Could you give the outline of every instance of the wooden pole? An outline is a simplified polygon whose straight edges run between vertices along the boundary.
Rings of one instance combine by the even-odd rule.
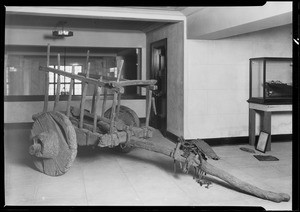
[[[95,110],[95,106],[94,108],[95,104],[95,101],[98,89],[98,86],[96,85],[94,85],[94,90],[92,100],[91,109],[91,113],[94,114]]]
[[[261,189],[255,186],[241,180],[235,177],[227,172],[216,167],[210,164],[192,153],[191,153],[194,157],[191,165],[202,170],[203,171],[208,174],[219,178],[223,180],[236,189],[255,196],[264,199],[276,202],[289,201],[291,197],[287,194],[283,193],[277,193]],[[135,147],[144,149],[166,155],[167,156],[172,157],[177,161],[185,163],[187,159],[182,156],[183,154],[182,150],[178,150],[181,152],[176,153],[176,151],[171,149],[166,146],[161,146],[157,144],[151,143],[153,142],[148,142],[144,139],[140,139],[133,137],[128,143],[128,144]]]
[[[44,103],[43,112],[47,112],[48,108],[48,98],[49,92],[48,94],[49,90],[49,73],[47,72],[45,72],[45,90]],[[47,47],[47,67],[49,67],[50,63],[50,44],[48,44]]]
[[[97,110],[100,98],[101,91],[101,87],[97,86],[96,98],[94,103],[92,104],[96,104],[93,107],[94,111],[92,112],[93,114],[93,132],[96,132],[97,124],[97,115],[98,111]],[[102,77],[99,79],[102,80]]]
[[[213,176],[215,176],[225,181],[234,187],[245,192],[261,198],[263,199],[270,200],[276,202],[289,201],[291,197],[287,194],[283,193],[277,193],[269,191],[263,190],[257,187],[245,182],[222,170],[215,167],[208,163],[204,160],[202,160],[200,164],[200,169],[209,174]]]
[[[120,112],[121,100],[121,93],[118,93],[118,97],[117,108],[116,116],[116,120],[118,120],[119,112]],[[120,63],[121,63],[119,68],[118,66],[118,73],[117,82],[119,82],[121,77],[122,69],[124,62],[124,60],[121,60]]]
[[[56,111],[59,100],[60,94],[60,76],[61,75],[57,74],[57,84],[56,95],[54,105],[54,109],[52,110]],[[58,70],[60,70],[60,55],[59,53],[57,57],[58,63]]]
[[[69,91],[68,97],[67,108],[66,113],[67,117],[70,117],[70,111],[71,101],[73,89],[74,84],[74,80],[72,77],[71,79]],[[72,74],[75,74],[75,67],[76,66],[72,65]]]
[[[146,89],[146,121],[145,126],[147,127],[149,126],[150,116],[151,108],[152,94],[152,90],[148,89],[150,88],[148,86]]]
[[[107,88],[103,88],[103,99],[102,108],[101,117],[103,117],[105,112],[106,103],[107,99]]]
[[[118,93],[117,107],[116,116],[116,120],[118,120],[120,110],[121,102],[121,93]]]
[[[118,73],[117,82],[119,82],[121,77],[122,69],[124,62],[124,60],[121,60],[120,63],[120,67],[118,67]]]
[[[86,95],[88,84],[89,83],[84,83],[84,86],[81,100],[80,109],[80,119],[79,128],[82,129],[83,125],[84,112],[85,104]],[[88,63],[86,75],[86,77],[89,77],[90,65],[90,63]]]
[[[115,112],[116,110],[117,96],[118,96],[117,92],[114,92],[114,94],[111,113],[110,121],[111,119],[110,126],[110,133],[112,133],[115,120],[115,114],[116,116]]]

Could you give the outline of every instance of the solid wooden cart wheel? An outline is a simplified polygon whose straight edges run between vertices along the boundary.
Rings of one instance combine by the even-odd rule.
[[[140,126],[140,122],[138,117],[136,113],[131,109],[125,106],[121,105],[120,104],[120,109],[118,118],[123,121],[126,125],[131,126],[138,127]],[[125,144],[121,144],[115,147],[116,150],[121,152],[126,153],[130,152],[132,149],[132,147],[130,146],[126,146]],[[110,118],[112,108],[110,108],[104,113],[104,117],[109,118]]]
[[[72,164],[75,159],[77,152],[77,145],[75,129],[70,121],[67,116],[59,112],[49,111],[51,112],[42,113],[33,115],[34,122],[33,127],[31,131],[31,140],[32,144],[29,148],[29,152],[32,156],[33,162],[37,169],[43,173],[52,176],[58,176],[63,174],[67,172],[70,168]]]

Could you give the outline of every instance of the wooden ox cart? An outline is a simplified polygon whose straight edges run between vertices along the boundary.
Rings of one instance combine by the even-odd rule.
[[[44,108],[43,112],[33,115],[34,124],[31,133],[31,145],[28,152],[32,155],[33,162],[38,170],[48,175],[57,176],[64,174],[69,170],[77,154],[77,146],[84,146],[89,145],[103,147],[113,147],[127,153],[132,147],[140,148],[166,155],[173,159],[176,168],[176,162],[180,163],[183,172],[188,173],[191,167],[194,167],[196,181],[201,185],[206,184],[208,188],[209,183],[202,175],[207,174],[220,178],[238,190],[258,197],[276,202],[289,201],[290,195],[283,193],[279,193],[263,190],[248,183],[244,182],[228,173],[211,165],[207,161],[207,157],[215,160],[220,159],[211,148],[204,141],[199,139],[190,141],[186,141],[181,137],[177,144],[169,147],[150,142],[147,138],[151,137],[154,129],[149,126],[149,122],[152,98],[152,91],[157,89],[155,80],[131,80],[121,79],[121,64],[117,78],[89,74],[90,66],[87,59],[86,72],[79,75],[74,74],[74,66],[71,74],[57,69],[49,68],[49,62],[50,48],[48,44],[47,67],[40,67],[40,71],[45,71],[45,93]],[[121,105],[121,96],[126,86],[140,86],[146,88],[146,124],[141,128],[138,117],[133,110]],[[59,92],[56,93],[53,110],[48,112],[48,86],[49,88],[48,75],[49,72],[71,78],[71,84],[68,96],[66,111],[57,111],[60,96]],[[81,99],[80,108],[71,107],[72,87],[75,80],[79,80],[84,84]],[[90,111],[85,108],[87,85],[94,85],[94,93]],[[107,101],[108,89],[113,93],[113,99],[111,108],[105,111]],[[100,95],[103,90],[103,98],[102,109],[98,113]],[[58,79],[56,91],[60,91],[60,82]],[[58,56],[58,67],[60,61]]]

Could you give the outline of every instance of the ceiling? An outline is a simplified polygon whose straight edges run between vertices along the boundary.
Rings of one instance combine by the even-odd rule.
[[[60,22],[66,22],[65,27],[72,29],[72,28],[76,29],[91,30],[91,31],[103,29],[108,30],[133,30],[145,32],[145,33],[152,30],[174,22],[166,20],[154,21],[144,19],[142,20],[128,20],[124,19],[120,20],[115,19],[86,17],[83,18],[82,15],[80,18],[60,15],[50,16],[42,13],[38,14],[34,14],[16,13],[7,12],[6,17],[6,25],[12,27],[16,26],[18,27],[47,28],[54,29],[56,25]],[[132,6],[130,7],[117,7],[120,8],[127,9],[131,12],[135,10],[141,13],[148,11],[160,11],[161,14],[164,10],[169,14],[173,12],[177,14],[179,13],[184,15],[188,15],[196,11],[199,11],[203,7],[136,7]],[[88,9],[97,10],[97,7],[92,7]]]
[[[18,26],[38,28],[49,28],[53,31],[60,21],[66,22],[65,27],[68,28],[82,29],[89,30],[87,29],[94,30],[104,29],[107,30],[134,30],[143,31],[150,27],[154,25],[161,26],[167,24],[167,22],[140,21],[126,20],[117,20],[103,19],[81,18],[67,17],[45,16],[28,15],[16,14],[7,14],[6,17],[6,25],[13,26]]]

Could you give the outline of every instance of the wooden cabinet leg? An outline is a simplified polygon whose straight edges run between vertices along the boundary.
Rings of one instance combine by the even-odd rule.
[[[254,109],[250,109],[249,107],[249,145],[254,146],[255,144],[255,128],[256,122],[255,115],[256,113]]]
[[[269,134],[269,138],[268,138],[266,151],[271,151],[271,112],[268,112],[264,111],[263,116],[263,123],[262,130],[267,133]]]

